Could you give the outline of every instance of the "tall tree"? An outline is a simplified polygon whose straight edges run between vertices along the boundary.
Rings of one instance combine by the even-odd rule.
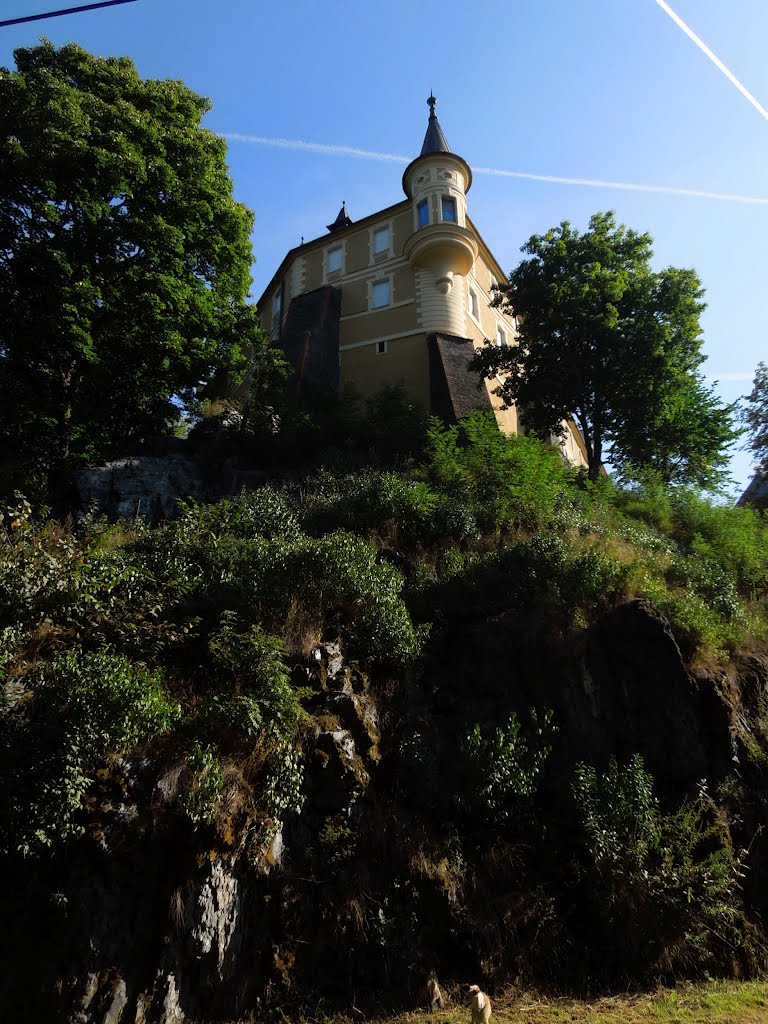
[[[50,477],[76,463],[102,458],[134,438],[163,431],[178,415],[177,401],[191,401],[195,387],[218,367],[240,368],[246,350],[263,350],[254,308],[246,302],[250,281],[252,213],[233,199],[224,141],[200,125],[211,104],[178,81],[142,80],[129,58],[100,59],[71,44],[58,49],[48,42],[15,52],[17,70],[0,69],[0,448],[14,462],[18,475]]]
[[[743,418],[749,437],[747,448],[752,451],[758,472],[768,477],[768,364],[760,362],[756,370],[752,391],[746,398],[747,405],[743,408]]]
[[[588,454],[589,476],[595,479],[606,456],[620,469],[654,468],[664,480],[711,485],[717,482],[727,461],[727,449],[739,432],[733,428],[733,406],[723,406],[697,370],[703,361],[700,319],[703,291],[695,271],[670,268],[655,273],[651,268],[652,238],[616,224],[613,213],[598,213],[591,218],[588,231],[580,233],[566,221],[542,236],[533,236],[521,249],[531,257],[522,261],[499,291],[496,303],[519,319],[517,344],[498,346],[489,342],[473,359],[473,367],[487,377],[503,376],[497,391],[507,405],[517,403],[529,428],[539,435],[563,434],[563,421],[572,418],[581,431]]]

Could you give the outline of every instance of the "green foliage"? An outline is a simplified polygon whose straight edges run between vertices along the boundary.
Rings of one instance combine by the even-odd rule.
[[[748,507],[739,508],[708,502],[693,491],[674,492],[671,498],[673,517],[672,533],[682,546],[694,555],[720,567],[721,571],[731,574],[737,586],[742,587],[750,597],[758,597],[768,591],[768,520],[757,511]]]
[[[217,806],[224,788],[224,775],[221,763],[214,750],[209,746],[203,746],[197,741],[186,759],[184,766],[185,781],[179,796],[179,806],[183,813],[195,824],[210,823],[215,817]]]
[[[686,800],[675,813],[663,814],[653,793],[653,779],[645,770],[642,758],[636,754],[624,769],[612,758],[605,772],[582,764],[577,768],[573,789],[582,829],[586,857],[585,894],[590,905],[590,924],[597,929],[597,943],[606,953],[603,970],[616,973],[636,971],[639,965],[662,972],[717,970],[740,956],[749,959],[754,953],[743,912],[741,895],[742,859],[733,848],[726,818],[702,786],[696,800]]]
[[[245,539],[256,537],[292,539],[300,533],[298,519],[285,493],[269,486],[262,486],[256,490],[242,493],[237,498],[223,499],[213,504],[199,502],[189,499],[180,503],[176,529],[183,538],[198,543],[209,537],[213,541],[224,535]]]
[[[553,713],[550,709],[540,714],[534,709],[530,710],[530,725],[525,731],[513,712],[505,723],[484,733],[479,723],[475,723],[463,742],[463,751],[470,773],[470,786],[474,802],[492,822],[505,822],[516,813],[520,798],[529,798],[536,792],[542,768],[552,749],[550,741],[557,729],[552,723]]]
[[[642,757],[636,753],[625,768],[621,767],[614,758],[610,759],[607,770],[603,771],[584,764],[577,766],[573,787],[589,854],[598,870],[614,870],[618,864],[623,869],[640,870],[649,854],[659,849],[660,833],[658,803],[653,793],[653,779],[645,770]]]
[[[217,368],[239,368],[251,349],[262,363],[273,359],[259,330],[255,309],[245,302],[250,282],[252,215],[234,199],[225,161],[226,143],[200,125],[211,104],[178,81],[142,80],[129,58],[96,58],[72,43],[61,48],[47,42],[15,52],[17,71],[0,70],[0,158],[3,168],[3,200],[0,223],[5,258],[0,261],[0,302],[5,313],[0,353],[0,436],[7,479],[47,479],[54,485],[60,471],[108,456],[132,439],[169,430],[179,417],[173,398],[193,403],[195,388]]]
[[[229,678],[231,690],[229,700],[218,695],[213,699],[219,702],[217,716],[232,729],[251,739],[266,730],[267,736],[288,740],[292,738],[301,715],[298,695],[291,685],[289,672],[285,665],[285,652],[282,640],[265,632],[260,625],[255,625],[245,632],[238,632],[228,623],[212,635],[209,645],[215,671],[222,668]]]
[[[652,467],[666,481],[686,481],[707,486],[718,482],[727,459],[726,450],[739,434],[733,427],[733,406],[723,406],[697,370],[703,361],[700,323],[703,291],[695,271],[670,268],[657,272],[651,271],[651,237],[616,224],[613,213],[595,213],[587,231],[581,234],[566,221],[541,236],[534,235],[522,248],[531,257],[522,261],[500,289],[497,304],[520,317],[518,344],[499,346],[488,342],[471,364],[486,378],[504,377],[496,392],[508,403],[524,408],[526,424],[539,435],[562,434],[564,421],[573,416],[587,448],[590,479],[596,479],[609,446],[612,464],[640,470]]]
[[[484,532],[494,532],[507,527],[541,527],[551,520],[569,485],[571,475],[558,451],[533,438],[520,435],[505,435],[499,429],[492,413],[473,412],[453,428],[434,418],[430,421],[427,452],[430,473],[437,483],[451,494],[470,497]]]
[[[268,832],[275,835],[282,827],[287,814],[299,814],[305,801],[302,787],[304,775],[302,760],[298,751],[288,743],[283,742],[276,745],[270,758],[268,775],[262,799],[264,812],[272,820]]]
[[[519,541],[490,554],[471,554],[465,557],[454,551],[448,553],[440,578],[420,577],[411,587],[409,598],[416,614],[422,617],[441,613],[447,617],[458,617],[495,614],[523,609],[538,602],[569,619],[575,618],[583,624],[583,612],[589,617],[603,602],[618,598],[623,592],[630,577],[629,567],[594,547],[586,550],[573,550],[566,539],[550,534],[543,533],[530,540]]]
[[[441,498],[425,482],[408,480],[394,473],[365,472],[337,477],[326,471],[305,482],[306,495],[303,506],[305,528],[312,533],[330,532],[339,528],[361,532],[382,527],[388,523],[395,524],[405,535],[418,538],[427,538],[435,535],[434,517]]]
[[[299,537],[296,541],[264,540],[243,541],[227,538],[214,551],[206,551],[207,570],[200,575],[198,599],[213,600],[225,607],[235,607],[245,616],[259,614],[267,624],[283,625],[296,603],[309,610],[324,630],[333,635],[342,635],[359,656],[370,661],[409,661],[418,654],[421,643],[400,596],[403,580],[400,572],[387,562],[379,561],[373,546],[348,533],[338,533],[320,538]]]
[[[749,434],[748,449],[752,451],[757,470],[764,475],[768,475],[768,363],[760,362],[757,367],[751,393],[746,398],[746,405],[743,409],[742,414],[743,421]]]
[[[0,806],[5,827],[2,843],[4,852],[18,851],[27,856],[37,854],[57,841],[67,841],[83,831],[78,816],[83,796],[91,782],[93,772],[108,751],[123,752],[171,728],[181,718],[180,706],[164,692],[161,674],[132,664],[127,658],[106,652],[86,653],[75,649],[6,683],[0,711]]]

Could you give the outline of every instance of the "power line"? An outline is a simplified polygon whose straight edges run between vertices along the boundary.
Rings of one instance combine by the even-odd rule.
[[[100,1],[40,14],[26,16],[0,21],[0,27],[4,27],[46,19],[98,9],[127,3],[136,2],[136,0],[100,0]]]

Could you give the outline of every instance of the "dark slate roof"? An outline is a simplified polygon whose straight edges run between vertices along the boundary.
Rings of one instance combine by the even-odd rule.
[[[440,333],[427,334],[430,384],[430,406],[432,412],[450,422],[454,422],[475,409],[491,409],[492,405],[488,391],[478,374],[468,369],[468,363],[475,351],[471,339]]]
[[[331,224],[327,226],[328,231],[332,233],[342,230],[353,224],[353,222],[348,215],[345,204],[343,203],[335,221]]]
[[[760,472],[756,473],[748,486],[737,502],[737,506],[753,505],[756,508],[764,508],[768,509],[768,475],[763,476]]]
[[[439,124],[435,111],[436,98],[431,93],[428,102],[430,112],[427,130],[421,151],[420,156],[441,152],[450,153],[451,151],[444,134]]]

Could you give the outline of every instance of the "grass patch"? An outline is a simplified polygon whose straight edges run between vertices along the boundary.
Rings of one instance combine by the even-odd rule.
[[[547,998],[531,994],[514,992],[493,999],[493,1013],[491,1021],[497,1024],[628,1024],[765,1024],[768,1020],[768,984],[764,981],[741,982],[733,981],[711,981],[699,984],[682,984],[674,988],[660,988],[654,992],[608,996],[591,999],[575,999],[567,997]],[[427,1010],[374,1019],[376,1024],[468,1024],[471,1017],[458,996],[446,1009],[432,1013]],[[328,1017],[282,1016],[285,1024],[349,1024],[365,1019],[357,1013],[354,1017],[343,1015]],[[247,1019],[239,1024],[251,1024]]]

